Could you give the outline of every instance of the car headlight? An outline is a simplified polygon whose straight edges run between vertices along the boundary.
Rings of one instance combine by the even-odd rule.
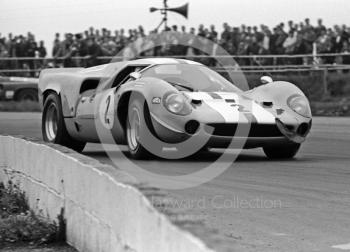
[[[166,95],[164,99],[164,105],[169,112],[180,115],[187,115],[191,113],[191,109],[184,96],[180,94],[175,93],[171,93],[167,95]]]
[[[306,97],[305,97],[301,95],[294,95],[290,97],[287,102],[289,107],[295,112],[302,116],[309,118],[311,117],[311,111],[309,103]]]

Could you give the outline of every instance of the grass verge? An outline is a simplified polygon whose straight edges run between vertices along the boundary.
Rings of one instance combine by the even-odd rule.
[[[311,106],[312,112],[314,116],[350,116],[350,97],[346,98],[340,98],[329,98],[323,101],[317,101],[311,102]]]
[[[30,251],[39,248],[47,249],[47,246],[52,246],[62,248],[68,248],[62,251],[76,251],[65,244],[64,243],[64,236],[60,227],[55,223],[48,222],[47,220],[36,215],[30,210],[24,193],[20,191],[18,186],[9,181],[8,185],[5,188],[4,184],[0,184],[0,247],[5,248],[1,251]]]

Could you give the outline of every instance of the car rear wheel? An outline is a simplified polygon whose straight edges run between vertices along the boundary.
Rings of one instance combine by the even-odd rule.
[[[141,99],[134,99],[130,103],[127,120],[126,125],[126,135],[127,143],[129,151],[131,157],[135,159],[144,159],[149,158],[153,156],[148,150],[143,147],[141,139],[142,136],[141,131],[143,127],[147,127],[143,111],[144,111]]]
[[[85,142],[78,141],[70,137],[66,128],[63,115],[61,103],[60,99],[57,94],[51,93],[46,99],[44,105],[42,117],[42,132],[44,141],[62,145],[72,149],[76,151],[81,152],[84,148],[86,144]]]
[[[299,144],[294,143],[294,144],[283,145],[270,147],[263,147],[264,152],[268,158],[273,159],[293,159],[299,150],[301,145]]]

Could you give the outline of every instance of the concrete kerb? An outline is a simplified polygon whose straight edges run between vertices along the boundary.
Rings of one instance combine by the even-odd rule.
[[[188,226],[185,231],[170,220],[173,215],[182,213],[173,213],[167,216],[156,209],[142,191],[148,191],[151,195],[153,190],[140,184],[124,172],[110,166],[102,164],[95,160],[72,151],[64,147],[48,144],[32,139],[21,138],[10,136],[0,136],[0,182],[6,183],[10,180],[17,184],[26,193],[31,209],[55,222],[63,209],[66,223],[67,242],[80,251],[94,252],[103,251],[191,251],[212,251],[201,239],[187,230],[199,229],[203,234],[203,227],[199,228]],[[163,197],[159,190],[154,189],[154,193]],[[191,222],[187,224],[191,226]]]

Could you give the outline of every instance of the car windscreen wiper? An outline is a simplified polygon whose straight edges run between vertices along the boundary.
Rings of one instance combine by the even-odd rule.
[[[178,86],[182,88],[184,88],[192,92],[193,92],[196,90],[188,86],[180,84],[175,82],[170,81],[166,81],[169,83],[174,86]]]

